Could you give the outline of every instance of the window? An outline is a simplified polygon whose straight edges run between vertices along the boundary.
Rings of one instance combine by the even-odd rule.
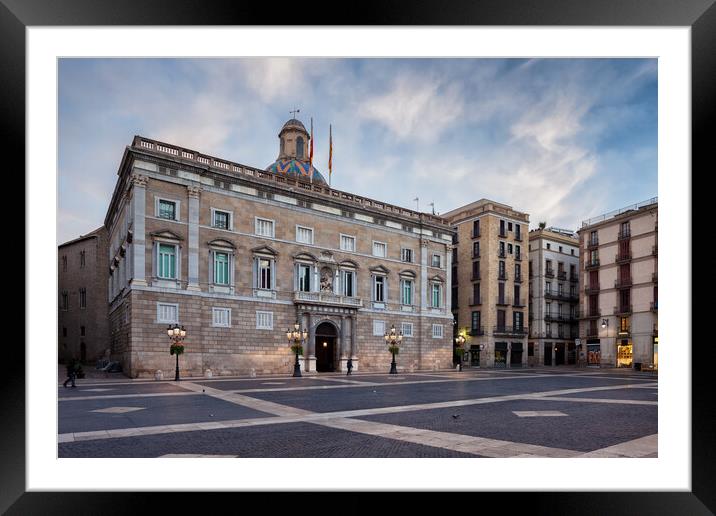
[[[512,231],[513,229],[513,224],[512,222],[508,222],[508,231]]]
[[[413,337],[413,324],[404,322],[401,325],[401,331],[404,337]]]
[[[217,210],[212,209],[212,227],[227,230],[231,229],[231,213],[229,212]]]
[[[178,323],[178,304],[162,303],[157,303],[157,323]]]
[[[498,285],[498,304],[505,304],[508,302],[505,298],[505,283],[503,282],[499,282]]]
[[[213,275],[213,283],[219,285],[229,285],[230,281],[230,258],[228,253],[220,252],[214,252]]]
[[[355,237],[341,234],[340,237],[340,250],[355,252]]]
[[[499,243],[499,249],[498,256],[503,257],[505,257],[505,243],[501,241]]]
[[[521,256],[521,249],[519,245],[516,245],[515,248],[515,254],[518,260]]]
[[[575,251],[572,247],[570,250],[571,251],[571,255],[573,256],[575,255]]]
[[[85,252],[84,250],[80,252],[80,268],[84,268],[85,266]]]
[[[255,234],[261,236],[273,238],[274,236],[274,221],[267,219],[263,219],[256,217],[255,220]]]
[[[513,312],[513,326],[514,330],[519,331],[523,330],[523,326],[524,314],[521,312]]]
[[[404,262],[413,263],[413,250],[411,249],[403,248],[401,251],[401,260]]]
[[[435,338],[442,338],[443,336],[443,325],[439,324],[433,324],[432,327],[432,337]]]
[[[355,272],[351,270],[340,270],[341,295],[348,297],[353,297],[354,293]]]
[[[67,257],[68,256],[64,255],[62,257],[62,265],[63,271],[67,272]]]
[[[385,302],[385,276],[373,276],[374,280],[374,287],[373,291],[374,295],[374,301],[379,302]]]
[[[498,264],[498,275],[500,279],[506,279],[506,275],[505,262],[503,261],[499,261]]]
[[[598,243],[598,235],[597,231],[592,231],[590,232],[589,245],[597,245]]]
[[[438,283],[433,283],[431,286],[431,307],[436,308],[440,308],[442,304],[442,285]]]
[[[176,279],[176,245],[168,244],[159,244],[158,255],[158,262],[157,273],[159,278],[166,279]]]
[[[313,244],[313,229],[311,228],[299,226],[297,224],[296,229],[296,241],[300,243]]]
[[[552,291],[552,286],[551,282],[548,281],[544,284],[546,285],[545,288],[546,293],[550,294]]]
[[[480,221],[476,219],[473,223],[472,236],[475,237],[479,237],[480,235]]]
[[[432,257],[431,266],[434,267],[440,268],[441,266],[441,255],[437,254],[433,254]]]
[[[296,155],[299,159],[304,157],[304,141],[303,137],[299,136],[298,136],[296,140]]]
[[[80,336],[85,336],[85,326],[81,326],[80,331]]]
[[[217,327],[231,327],[231,308],[224,308],[212,307],[212,326]]]
[[[307,264],[298,264],[296,268],[297,274],[297,287],[299,291],[307,292],[311,292],[311,271],[312,267]]]
[[[379,320],[374,320],[373,323],[373,335],[376,336],[384,336],[385,332],[385,321]]]
[[[508,252],[508,254],[513,254],[513,248],[512,244],[508,244],[507,246]]]
[[[620,320],[620,332],[629,332],[629,318],[627,317],[621,317]]]
[[[472,279],[479,279],[480,277],[480,261],[478,260],[472,262]]]
[[[518,239],[522,238],[521,237],[521,228],[520,224],[515,224],[515,237]]]
[[[505,222],[504,220],[500,220],[499,229],[499,233],[501,236],[505,236],[506,235],[505,228]]]
[[[382,257],[386,257],[387,253],[387,247],[386,243],[373,241],[373,256]]]
[[[480,327],[480,311],[473,311],[471,314],[471,328],[472,332],[479,331]]]
[[[521,278],[521,265],[517,263],[516,263],[514,267],[515,276],[515,280],[520,280]]]
[[[406,305],[412,305],[413,301],[413,280],[402,279],[401,282],[401,304]]]
[[[520,286],[518,285],[514,285],[513,289],[514,299],[513,303],[518,306],[521,304],[520,291]]]
[[[473,256],[474,258],[478,258],[480,255],[480,243],[479,241],[473,243]]]
[[[81,288],[80,290],[79,288],[79,308],[81,309],[85,309],[86,307],[86,290],[85,288]]]
[[[480,304],[481,302],[480,289],[480,283],[477,283],[473,284],[473,297],[472,304]]]
[[[273,312],[263,311],[256,311],[256,329],[273,330]]]
[[[256,288],[268,290],[273,288],[272,280],[273,260],[266,258],[257,258],[256,261],[257,271],[256,284]]]
[[[158,210],[157,217],[172,220],[177,220],[177,211],[176,202],[162,199],[158,199]]]
[[[547,250],[551,249],[551,244],[549,243],[546,244],[546,249],[549,249]]]

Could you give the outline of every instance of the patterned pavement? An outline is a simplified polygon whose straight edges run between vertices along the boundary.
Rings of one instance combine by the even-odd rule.
[[[657,457],[657,376],[620,370],[542,369],[514,371],[472,370],[389,375],[385,374],[323,375],[299,378],[279,377],[188,379],[181,382],[89,379],[77,382],[77,389],[59,387],[58,457],[376,457]]]

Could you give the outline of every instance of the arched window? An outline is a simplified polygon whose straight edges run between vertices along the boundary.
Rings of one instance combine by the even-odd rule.
[[[300,136],[298,136],[296,140],[296,155],[299,159],[304,157],[304,139]]]
[[[285,154],[285,139],[282,137],[280,140],[280,152],[282,155]]]

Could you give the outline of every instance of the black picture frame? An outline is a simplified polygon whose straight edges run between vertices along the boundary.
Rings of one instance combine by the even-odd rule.
[[[498,0],[482,1],[456,0],[448,4],[418,0],[411,2],[364,2],[327,8],[318,3],[308,9],[280,10],[273,4],[258,2],[173,0],[0,0],[0,121],[4,145],[15,150],[25,149],[25,30],[27,26],[186,25],[318,25],[321,10],[335,17],[323,23],[334,25],[458,25],[643,26],[691,26],[692,48],[692,170],[705,169],[713,148],[711,135],[715,120],[716,64],[716,7],[713,0],[609,0],[582,2],[571,0]],[[688,492],[561,492],[473,493],[478,503],[451,495],[444,501],[452,511],[474,509],[495,502],[504,509],[552,514],[711,514],[716,512],[716,450],[714,443],[716,420],[709,372],[713,346],[706,337],[696,353],[692,347],[692,490]],[[0,452],[0,512],[11,514],[121,514],[148,506],[160,496],[163,512],[187,503],[183,493],[27,493],[25,487],[25,349],[9,342],[5,346],[7,362],[3,377]],[[271,511],[296,510],[295,493],[283,498],[271,494]],[[707,220],[709,203],[693,201],[692,221]],[[708,303],[692,302],[692,321],[707,321]],[[254,502],[267,503],[262,493],[243,493],[242,507],[248,509]],[[683,346],[697,342],[689,330],[699,328],[684,320]],[[211,505],[218,510],[229,495],[212,494]],[[334,509],[354,513],[357,507],[338,500]],[[24,170],[24,152],[16,152],[16,170]],[[412,503],[423,504],[423,493],[411,494]],[[692,226],[693,242],[702,229]],[[697,254],[692,254],[692,264],[695,272]],[[20,180],[20,191],[24,191],[24,181]],[[692,183],[699,177],[692,173]]]

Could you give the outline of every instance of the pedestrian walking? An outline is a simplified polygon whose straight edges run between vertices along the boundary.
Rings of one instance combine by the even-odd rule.
[[[352,360],[350,357],[347,362],[347,375],[351,375],[351,373],[353,366]]]
[[[71,381],[71,387],[76,389],[75,381],[79,367],[79,361],[72,359],[67,365],[67,379],[63,382],[63,387],[67,388],[67,383]]]

